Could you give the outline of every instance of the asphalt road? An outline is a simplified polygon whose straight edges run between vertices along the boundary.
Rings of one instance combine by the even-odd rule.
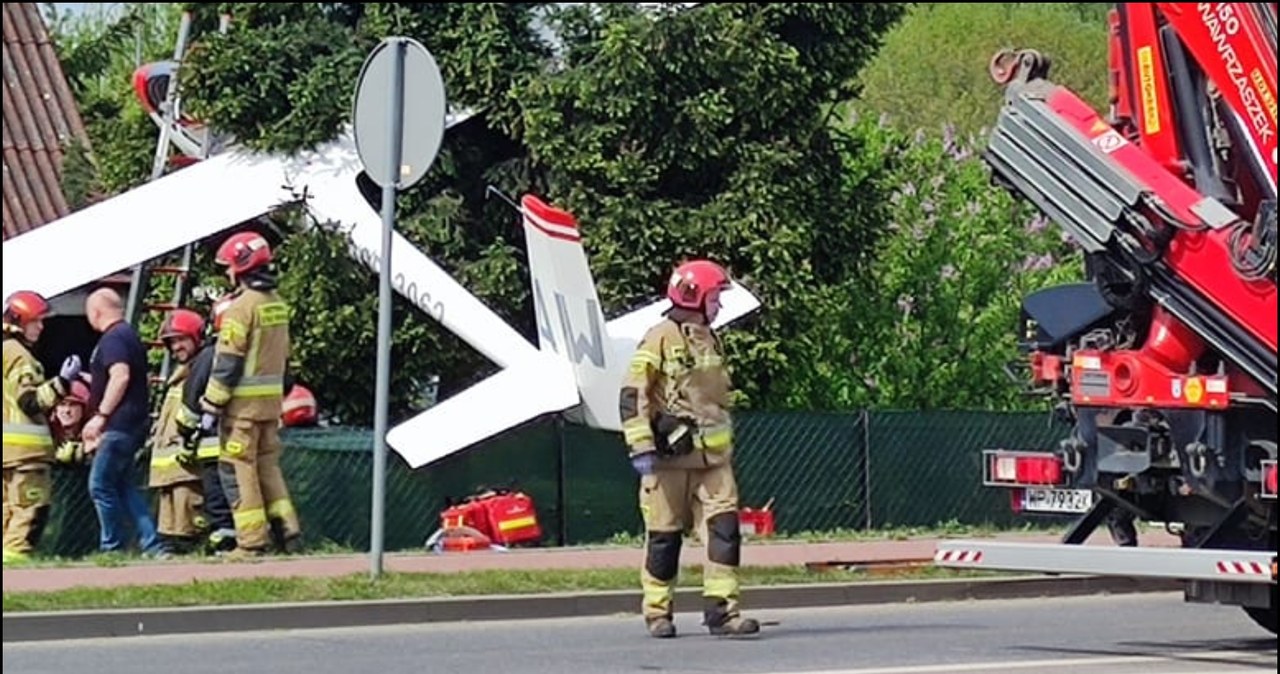
[[[4,674],[84,673],[107,674],[222,674],[245,671],[297,674],[487,673],[524,672],[531,674],[713,673],[754,674],[933,674],[985,672],[1069,672],[1077,674],[1230,674],[1253,671],[1276,672],[1277,640],[1234,607],[1184,604],[1180,594],[1160,594],[864,606],[815,609],[760,610],[753,614],[767,623],[763,635],[753,640],[731,641],[709,637],[699,627],[697,614],[678,614],[679,639],[664,641],[648,639],[637,616],[286,631],[257,634],[220,634],[5,643],[3,647]]]

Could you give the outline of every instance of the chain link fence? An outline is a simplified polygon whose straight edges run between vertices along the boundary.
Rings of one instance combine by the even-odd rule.
[[[1044,413],[854,411],[850,412],[752,412],[737,416],[735,460],[742,505],[760,508],[771,501],[779,533],[961,524],[1005,526],[1015,523],[1003,491],[981,488],[980,451],[985,448],[1050,448],[1068,432],[1064,426],[1050,426]],[[619,435],[548,419],[514,429],[471,450],[418,470],[410,470],[392,450],[388,464],[385,547],[389,551],[420,549],[439,523],[439,513],[450,499],[459,499],[484,487],[514,487],[529,493],[537,505],[543,545],[567,545],[606,541],[617,534],[641,534],[635,478]],[[285,429],[282,465],[310,547],[368,550],[371,511],[372,433],[366,428]],[[88,467],[54,469],[55,503],[41,548],[49,554],[73,557],[93,552],[97,546],[98,522],[87,489]],[[139,476],[145,478],[146,466],[140,458]]]

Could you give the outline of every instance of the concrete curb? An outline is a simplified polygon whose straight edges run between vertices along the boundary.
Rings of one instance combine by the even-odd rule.
[[[103,637],[391,625],[455,621],[475,621],[638,614],[639,591],[623,591],[388,600],[317,602],[278,604],[15,613],[3,614],[3,643]],[[765,609],[986,599],[1002,599],[1180,591],[1183,585],[1174,580],[1084,576],[1027,576],[1010,578],[763,586],[743,588],[743,602],[752,609]],[[683,588],[677,591],[677,607],[700,607],[699,588]]]

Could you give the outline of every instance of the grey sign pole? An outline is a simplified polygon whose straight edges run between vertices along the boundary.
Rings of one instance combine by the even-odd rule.
[[[392,261],[391,257],[392,231],[395,221],[397,192],[395,181],[383,185],[381,211],[382,221],[378,340],[377,356],[373,470],[374,474],[371,533],[371,574],[375,578],[382,572],[385,522],[386,442],[388,415],[390,344],[392,340],[391,304]],[[396,39],[391,46],[392,53],[389,84],[391,96],[388,112],[388,165],[397,168],[401,165],[401,139],[403,134],[404,62],[404,42]]]
[[[382,186],[382,227],[379,283],[378,344],[377,348],[371,531],[371,576],[376,578],[382,573],[385,523],[385,496],[390,367],[392,279],[391,264],[392,233],[395,221],[397,191],[416,183],[432,165],[443,139],[446,103],[443,82],[435,62],[425,47],[410,38],[390,37],[376,48],[366,60],[358,85],[353,119],[357,150],[370,178]],[[406,129],[406,116],[414,122]]]

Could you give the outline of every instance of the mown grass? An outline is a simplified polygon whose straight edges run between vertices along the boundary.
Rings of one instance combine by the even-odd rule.
[[[193,581],[185,584],[71,589],[46,592],[5,592],[3,599],[3,612],[57,611],[95,609],[198,606],[323,601],[366,600],[622,590],[639,591],[638,569],[600,569],[592,570],[493,570],[445,573],[385,573],[376,580],[363,573],[337,577],[245,578],[209,581]],[[916,579],[939,579],[999,575],[991,572],[960,571],[928,567],[889,572],[872,572],[841,570],[811,571],[802,566],[782,567],[742,567],[741,580],[745,587],[826,582],[855,582]],[[695,587],[701,584],[701,566],[688,566],[680,573],[679,586]]]

